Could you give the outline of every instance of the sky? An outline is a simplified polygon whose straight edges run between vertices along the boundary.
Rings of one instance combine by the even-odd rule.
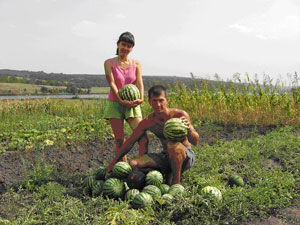
[[[285,79],[288,74],[300,73],[300,0],[162,0],[31,0],[0,0],[0,69],[8,69],[80,74],[104,74],[103,64],[106,59],[115,57],[116,43],[120,34],[125,31],[129,31],[135,35],[136,44],[131,52],[130,58],[138,59],[142,65],[143,75],[190,76],[191,71],[196,77],[213,79],[217,73],[221,80],[232,79],[234,74],[239,73],[243,79],[247,73],[252,78],[256,74],[260,79],[264,74],[273,79]]]

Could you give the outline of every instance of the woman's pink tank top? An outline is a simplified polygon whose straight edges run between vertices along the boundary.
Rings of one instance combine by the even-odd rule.
[[[118,91],[122,88],[121,87],[127,84],[135,84],[136,80],[136,68],[132,59],[131,63],[132,64],[125,69],[124,69],[117,65],[117,58],[111,60],[111,67],[113,75]],[[113,101],[117,101],[117,97],[116,97],[111,89],[110,90],[108,100]]]

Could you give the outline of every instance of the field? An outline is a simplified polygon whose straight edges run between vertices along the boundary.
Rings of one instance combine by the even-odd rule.
[[[38,85],[33,84],[15,83],[0,83],[0,95],[3,94],[19,95],[40,94],[45,94],[41,92],[41,87],[45,87],[50,90],[64,90],[67,88],[63,86]],[[92,87],[90,93],[91,94],[107,94],[109,91],[109,87]],[[86,88],[82,90],[86,91]]]
[[[169,91],[169,106],[183,109],[188,112],[196,129],[200,135],[200,145],[194,148],[196,155],[196,165],[183,174],[182,183],[186,190],[183,196],[178,196],[173,203],[168,206],[157,205],[136,210],[131,208],[127,201],[111,200],[104,196],[92,197],[83,192],[82,181],[87,175],[93,174],[98,167],[107,165],[114,155],[114,141],[109,123],[102,118],[105,100],[101,99],[89,100],[53,100],[49,99],[0,101],[0,224],[248,224],[287,224],[299,224],[300,195],[300,93],[291,93],[281,92],[279,87],[262,86],[252,81],[241,90],[234,85],[228,90],[221,86],[209,87],[204,81],[199,89],[188,89],[183,85],[179,84]],[[216,201],[201,194],[201,189],[207,185],[216,187],[221,190],[223,201]],[[228,178],[235,173],[243,178],[245,185],[241,187],[228,186]],[[156,138],[149,132],[150,151],[155,152],[162,150]],[[152,112],[150,107],[145,101],[142,106],[143,116]],[[128,157],[136,156],[137,150],[136,145]],[[131,129],[126,125],[126,136],[130,135]]]

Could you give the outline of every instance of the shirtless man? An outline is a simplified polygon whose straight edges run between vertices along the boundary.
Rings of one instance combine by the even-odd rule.
[[[163,146],[163,151],[160,153],[147,153],[148,146],[145,146],[145,154],[131,160],[130,164],[133,169],[142,170],[148,168],[160,170],[163,174],[167,175],[167,181],[169,185],[180,183],[180,180],[182,172],[190,168],[195,162],[195,154],[190,145],[197,145],[199,140],[199,135],[191,124],[189,115],[184,111],[179,109],[169,108],[167,106],[169,100],[167,96],[166,88],[160,85],[155,85],[149,89],[148,94],[149,102],[154,112],[150,114],[144,119],[139,124],[130,136],[120,148],[117,152],[115,157],[107,167],[109,173],[111,172],[114,165],[126,154],[127,154],[138,140],[145,135],[147,130],[155,134],[160,140]],[[163,134],[163,128],[166,121],[171,118],[181,118],[188,127],[188,135],[182,142],[173,142],[165,138]]]

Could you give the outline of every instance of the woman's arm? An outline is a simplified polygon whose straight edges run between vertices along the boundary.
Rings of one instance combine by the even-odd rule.
[[[135,60],[136,70],[136,85],[138,88],[140,92],[141,97],[140,100],[139,102],[138,100],[138,104],[141,104],[144,100],[144,89],[142,77],[142,70],[141,63],[137,60]]]

